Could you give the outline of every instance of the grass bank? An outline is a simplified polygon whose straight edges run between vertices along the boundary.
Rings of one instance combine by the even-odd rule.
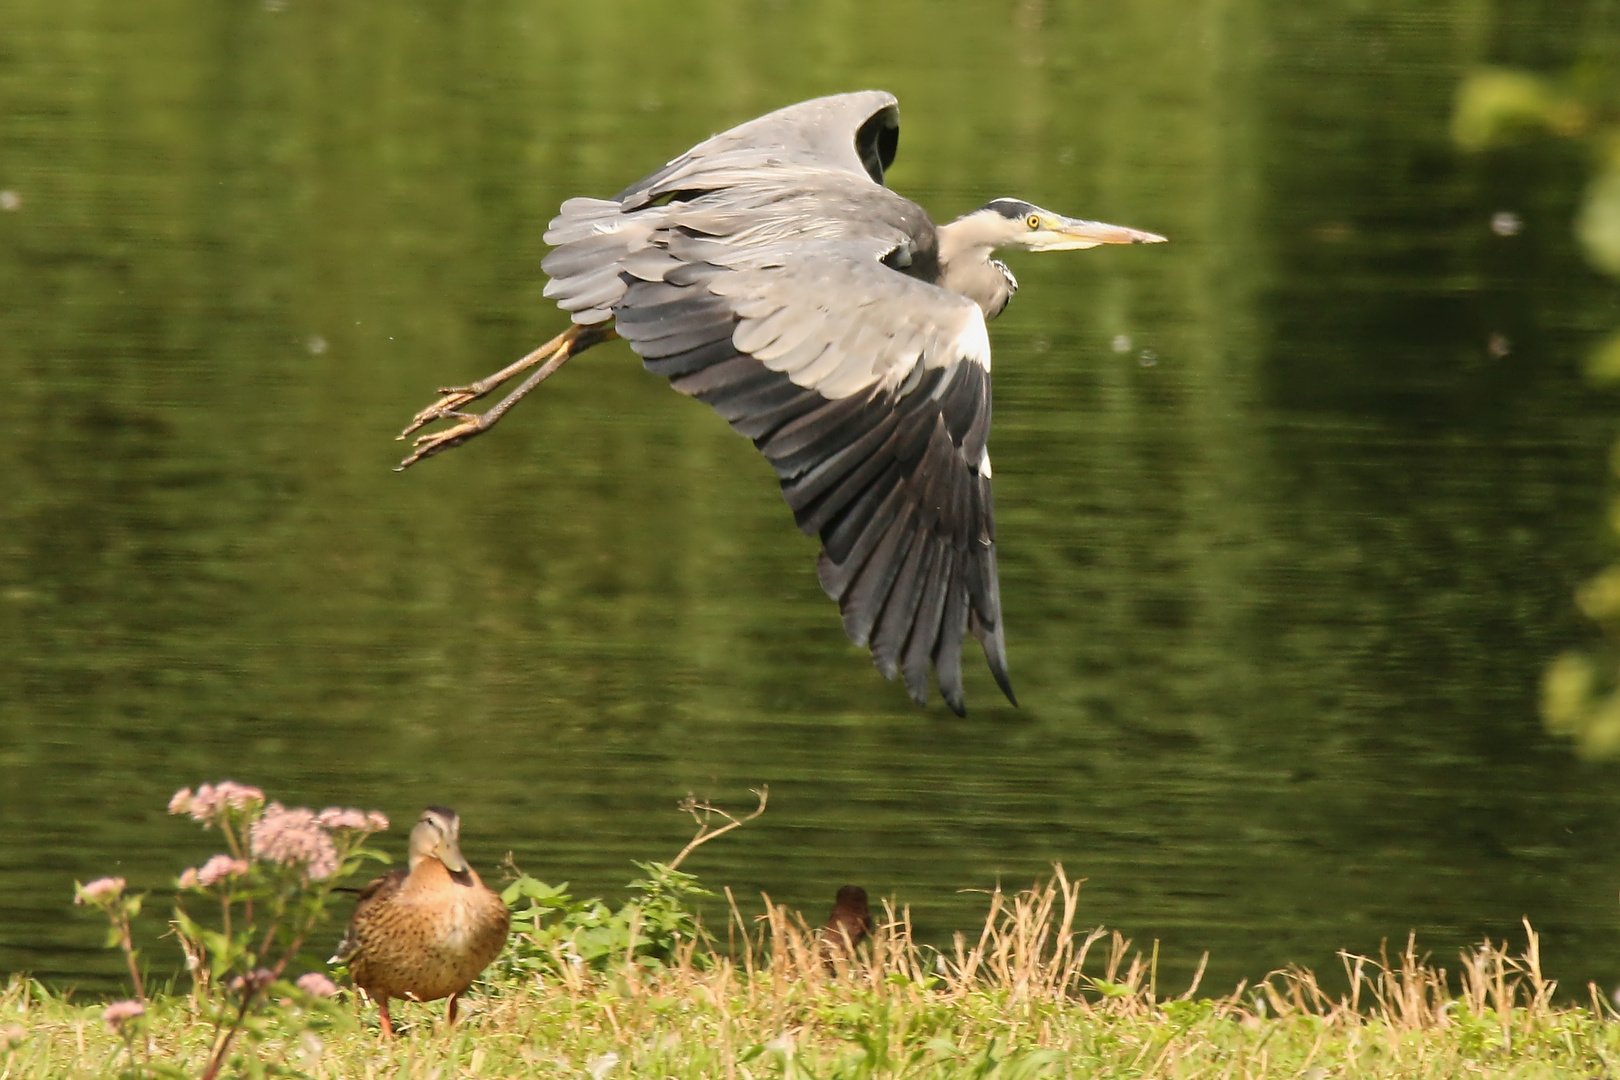
[[[859,957],[830,968],[814,934],[790,913],[772,906],[760,921],[734,917],[713,948],[692,940],[666,963],[637,963],[634,932],[621,961],[597,969],[579,962],[564,943],[518,940],[514,948],[552,948],[555,963],[540,969],[507,963],[465,1002],[463,1023],[447,1030],[441,1005],[399,1005],[402,1036],[391,1043],[379,1040],[374,1010],[355,1000],[307,1006],[289,998],[265,1016],[252,1053],[237,1059],[224,1075],[298,1075],[322,1078],[649,1077],[821,1080],[895,1077],[1021,1080],[1037,1077],[1611,1077],[1620,1058],[1620,1023],[1595,994],[1588,1005],[1557,1004],[1529,926],[1523,949],[1487,942],[1443,970],[1408,947],[1394,958],[1345,958],[1348,991],[1331,996],[1310,972],[1282,972],[1219,997],[1200,997],[1194,987],[1172,994],[1155,985],[1151,961],[1114,934],[1077,931],[1079,888],[1060,872],[1053,880],[1018,894],[991,893],[985,924],[942,952],[915,944],[904,913],[890,912]],[[0,1079],[198,1075],[215,1037],[205,1001],[182,992],[153,995],[144,1016],[116,1031],[102,1019],[103,1005],[65,1000],[18,978],[0,996]]]

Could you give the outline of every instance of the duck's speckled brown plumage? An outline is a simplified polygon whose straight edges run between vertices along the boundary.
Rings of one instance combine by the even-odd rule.
[[[448,1013],[451,1023],[456,1019],[456,999],[500,953],[509,931],[509,911],[498,895],[486,887],[472,868],[452,872],[440,858],[416,850],[417,838],[413,833],[412,869],[396,870],[370,883],[362,892],[339,951],[347,959],[353,983],[378,1004],[384,1034],[392,1034],[388,1003],[391,998],[426,1001],[450,998]],[[461,861],[453,834],[448,838],[454,861]]]

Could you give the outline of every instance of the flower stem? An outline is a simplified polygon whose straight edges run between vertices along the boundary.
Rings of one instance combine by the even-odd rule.
[[[116,923],[120,936],[120,944],[129,968],[137,1000],[144,1005],[146,1001],[143,981],[140,974],[136,955],[133,946],[129,920],[121,915],[116,918]]]

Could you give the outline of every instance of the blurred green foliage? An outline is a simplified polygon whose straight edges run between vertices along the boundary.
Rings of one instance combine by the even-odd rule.
[[[1589,148],[1591,176],[1575,216],[1574,233],[1589,264],[1608,275],[1620,279],[1620,74],[1610,65],[1586,61],[1559,78],[1501,68],[1483,68],[1469,75],[1459,87],[1451,128],[1455,144],[1468,151],[1485,152],[1519,141],[1550,136],[1581,141]],[[1574,596],[1580,611],[1602,628],[1606,640],[1601,646],[1561,654],[1548,666],[1543,679],[1541,706],[1547,729],[1573,739],[1583,756],[1608,757],[1620,754],[1620,562],[1616,562],[1582,585]],[[1613,332],[1590,352],[1585,366],[1589,377],[1600,386],[1620,382],[1620,331]],[[1620,501],[1611,504],[1610,528],[1620,537]],[[1620,476],[1620,442],[1610,454],[1614,472]]]

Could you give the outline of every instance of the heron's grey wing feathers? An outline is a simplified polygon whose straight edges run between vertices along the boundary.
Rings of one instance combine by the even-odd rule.
[[[861,91],[799,102],[745,123],[702,142],[611,199],[574,198],[565,201],[544,239],[556,248],[542,264],[550,279],[544,291],[583,325],[606,322],[623,290],[622,270],[636,277],[647,277],[647,265],[631,258],[646,249],[653,231],[669,226],[678,211],[689,218],[681,227],[703,235],[736,238],[741,230],[760,227],[761,209],[775,204],[782,194],[782,177],[788,169],[802,186],[821,176],[824,184],[877,190],[898,146],[898,111],[896,98],[884,91]],[[781,239],[804,234],[804,221],[779,214],[773,217]],[[695,210],[690,198],[705,192],[724,192],[725,198],[708,200]],[[749,242],[762,243],[773,238],[756,232]]]
[[[617,201],[577,198],[567,200],[545,235],[545,242],[557,246],[541,264],[550,278],[543,292],[571,314],[575,323],[598,324],[612,318],[611,305],[623,294],[622,262],[635,253],[646,250],[648,238],[658,223],[656,214],[632,218],[623,214]]]
[[[738,349],[831,399],[848,396],[875,384],[897,387],[920,361],[926,367],[944,367],[965,360],[989,367],[988,337],[982,313],[975,303],[931,284],[890,270],[878,260],[901,240],[900,235],[872,237],[768,249],[732,273],[715,276],[707,289],[727,299],[741,320],[733,339]]]
[[[1012,697],[1006,673],[986,447],[990,409],[988,340],[977,304],[889,269],[877,261],[887,237],[867,243],[809,244],[791,253],[755,250],[735,268],[687,263],[682,286],[632,281],[615,309],[618,331],[674,388],[708,402],[772,462],[801,529],[823,540],[817,573],[827,593],[839,602],[850,639],[871,649],[876,665],[888,678],[900,674],[914,700],[925,701],[930,667],[953,710],[964,710],[959,650],[969,628],[979,636],[997,683]]]
[[[634,210],[672,192],[687,190],[712,190],[729,184],[737,173],[780,169],[783,165],[831,167],[881,183],[883,171],[893,159],[898,122],[896,97],[884,91],[862,91],[828,96],[790,105],[732,128],[702,142],[620,193],[615,200]]]

